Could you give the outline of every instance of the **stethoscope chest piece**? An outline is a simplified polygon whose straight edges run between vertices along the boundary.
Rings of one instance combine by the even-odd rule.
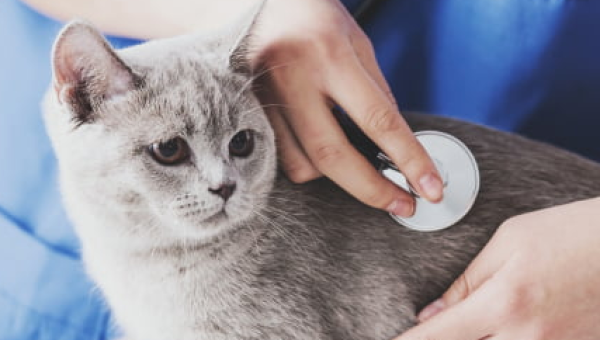
[[[384,154],[379,154],[378,158],[382,161],[381,172],[384,176],[405,190],[413,194],[416,202],[414,215],[408,218],[391,214],[392,218],[402,225],[414,230],[427,232],[441,230],[452,226],[464,217],[472,207],[478,194],[480,181],[479,171],[475,158],[466,145],[456,138],[448,134],[437,131],[422,131],[415,133],[416,137],[433,160],[444,183],[444,197],[440,203],[432,203],[418,196],[410,186],[406,179],[389,159]]]

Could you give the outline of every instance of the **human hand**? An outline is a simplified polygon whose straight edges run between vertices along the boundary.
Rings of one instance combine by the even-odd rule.
[[[514,339],[545,340],[600,340],[600,198],[563,205],[518,216],[509,220],[503,224],[489,243],[463,274],[440,299],[423,310],[419,316],[420,324],[395,340],[425,339],[434,340]]]
[[[253,60],[256,68],[269,70],[269,75],[258,80],[259,86],[268,90],[258,91],[276,133],[282,167],[293,182],[305,182],[324,174],[364,203],[404,216],[412,215],[414,202],[410,196],[380,175],[348,141],[331,112],[334,103],[340,105],[366,134],[394,161],[420,195],[432,201],[439,201],[442,196],[442,183],[432,162],[399,113],[389,88],[379,68],[369,39],[338,0],[271,0],[266,3],[255,30],[254,41],[258,51]]]

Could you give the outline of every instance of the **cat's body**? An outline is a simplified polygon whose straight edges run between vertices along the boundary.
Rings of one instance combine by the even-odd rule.
[[[519,137],[452,120],[424,115],[407,115],[414,130],[441,130],[457,136],[470,147],[478,161],[482,177],[480,194],[470,214],[450,229],[432,233],[416,233],[397,224],[386,213],[364,206],[325,178],[298,186],[275,174],[275,150],[272,131],[252,94],[245,88],[248,78],[228,71],[233,65],[217,66],[221,58],[206,58],[207,50],[187,54],[180,51],[186,40],[149,46],[112,54],[86,25],[74,24],[63,33],[54,51],[58,98],[52,91],[45,104],[48,127],[58,155],[66,206],[81,238],[85,262],[92,277],[100,286],[126,334],[135,340],[248,339],[380,340],[392,338],[414,324],[416,311],[441,294],[458,276],[504,220],[521,213],[571,201],[600,195],[600,166],[569,153]],[[183,135],[192,154],[187,163],[165,166],[154,164],[145,146]],[[226,144],[241,129],[255,129],[254,155],[234,157]],[[234,182],[235,192],[223,199],[216,196],[214,186]]]

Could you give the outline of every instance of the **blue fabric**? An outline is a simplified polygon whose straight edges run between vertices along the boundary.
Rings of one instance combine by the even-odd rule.
[[[478,1],[446,0],[396,1],[391,0],[383,2],[365,29],[372,39],[382,68],[391,85],[401,109],[422,111],[456,117],[506,130],[513,131],[569,149],[596,160],[600,160],[600,150],[598,146],[600,121],[600,98],[598,94],[600,82],[600,40],[597,35],[600,30],[600,1],[568,0],[543,1],[537,0],[490,0]]]
[[[44,127],[39,107],[43,94],[50,84],[51,73],[49,63],[51,45],[61,25],[37,14],[15,0],[1,0],[0,5],[0,340],[32,339],[75,340],[105,339],[113,337],[115,329],[110,326],[110,316],[98,292],[89,281],[79,260],[79,245],[61,204],[56,175],[56,163]],[[133,42],[121,39],[113,39],[113,44],[125,46]]]
[[[451,0],[387,0],[375,11],[365,26],[374,43],[378,58],[402,109],[425,111],[458,117],[508,130],[516,131],[569,148],[596,159],[600,159],[600,134],[595,133],[600,125],[600,95],[600,39],[596,36],[600,29],[600,1],[483,0],[477,1]],[[85,340],[111,339],[115,336],[107,309],[85,274],[79,260],[79,246],[63,210],[57,188],[55,160],[42,124],[39,106],[42,96],[50,81],[49,57],[51,45],[60,24],[37,14],[15,0],[0,0],[0,340],[46,339]],[[113,38],[115,45],[124,46],[135,42]],[[347,0],[347,6],[355,9],[361,0]]]

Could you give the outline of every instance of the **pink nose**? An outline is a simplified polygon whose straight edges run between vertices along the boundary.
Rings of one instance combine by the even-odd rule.
[[[223,183],[225,184],[221,184],[219,187],[212,189],[214,188],[209,188],[209,191],[214,194],[218,195],[224,199],[226,201],[231,197],[234,192],[236,187],[236,183]]]

